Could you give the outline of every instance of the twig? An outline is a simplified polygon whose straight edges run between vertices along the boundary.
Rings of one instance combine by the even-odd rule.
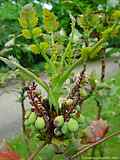
[[[105,62],[105,49],[104,47],[101,51],[102,53],[101,66],[101,82],[104,82],[105,76],[105,71],[106,67]],[[94,100],[96,101],[98,108],[98,112],[97,119],[100,119],[102,110],[102,107],[100,103],[97,99]]]
[[[102,107],[100,103],[96,98],[95,100],[97,104],[98,110],[97,115],[97,119],[98,121],[101,117],[101,115]]]
[[[33,153],[29,156],[28,160],[34,160],[34,159],[39,153],[47,144],[45,141],[42,145],[40,143],[39,146],[35,149],[37,150],[33,151]]]
[[[102,54],[101,65],[101,82],[103,82],[105,78],[105,71],[106,67],[105,62],[105,49],[102,49],[103,55]]]
[[[120,133],[120,131],[116,131],[118,132],[115,132],[112,134],[94,143],[89,145],[85,148],[84,149],[79,151],[70,158],[70,160],[73,160],[74,159],[85,152],[94,147],[97,145],[98,145],[110,139],[115,136],[119,135]]]
[[[85,145],[83,145],[83,146],[78,148],[79,152],[80,151],[89,146],[89,144]],[[66,149],[64,153],[66,156],[69,154],[69,151],[68,153]]]
[[[24,125],[25,119],[25,106],[24,105],[25,97],[24,93],[25,95],[25,90],[24,81],[23,83],[23,87],[20,94],[21,94],[21,98],[20,96],[21,101],[22,115],[22,128],[24,135],[25,133],[25,123]]]

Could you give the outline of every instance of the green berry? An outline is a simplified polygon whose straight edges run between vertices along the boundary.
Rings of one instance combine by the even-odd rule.
[[[30,115],[31,114],[31,110],[27,110],[25,113],[25,119],[27,119]]]
[[[24,126],[29,126],[30,124],[29,120],[27,118],[24,123],[26,125]]]
[[[35,122],[35,126],[37,129],[41,129],[40,130],[45,128],[45,121],[43,117],[38,117],[36,121]]]
[[[61,114],[60,116],[57,116],[54,120],[54,125],[57,127],[61,127],[64,123],[64,118]]]
[[[32,112],[29,117],[28,120],[30,124],[33,124],[35,121],[37,117],[35,112]]]
[[[76,120],[72,118],[70,118],[70,120],[68,122],[68,129],[72,132],[76,132],[79,128],[78,122]]]
[[[61,130],[64,135],[68,133],[69,132],[68,127],[68,126],[67,122],[65,122]]]
[[[62,132],[58,129],[60,128],[55,128],[54,130],[54,134],[57,136],[61,136],[62,134]]]

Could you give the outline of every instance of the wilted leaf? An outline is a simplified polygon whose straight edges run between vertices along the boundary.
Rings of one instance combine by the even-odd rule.
[[[21,160],[19,156],[14,152],[6,151],[2,151],[4,152],[0,152],[0,160]]]
[[[94,143],[98,141],[103,138],[104,138],[104,137],[106,134],[109,128],[108,124],[107,123],[107,122],[102,119],[94,121],[91,121],[93,122],[89,125],[91,126],[88,126],[85,130],[85,138],[87,143]]]

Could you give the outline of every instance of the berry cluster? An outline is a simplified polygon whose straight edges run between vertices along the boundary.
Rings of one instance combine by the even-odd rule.
[[[84,119],[85,118],[81,115],[78,116],[73,110],[70,110],[70,108],[74,107],[72,99],[66,99],[63,106],[65,107],[65,110],[61,110],[61,112],[59,113],[57,113],[53,110],[51,110],[47,99],[41,98],[43,97],[39,94],[38,93],[37,89],[37,85],[33,82],[30,86],[26,88],[27,94],[28,97],[32,106],[32,108],[31,110],[27,110],[25,116],[25,126],[29,128],[31,127],[29,126],[34,126],[37,131],[40,131],[45,132],[46,138],[49,138],[47,139],[51,140],[53,136],[58,137],[68,137],[72,134],[70,133],[74,133],[79,130],[79,123],[80,119]],[[67,118],[65,112],[66,110],[67,112],[69,107],[69,112],[68,116]]]
[[[69,94],[68,97],[66,97],[62,103],[61,108],[57,113],[51,105],[51,108],[47,98],[43,98],[37,89],[37,85],[33,82],[29,87],[26,87],[27,95],[28,99],[29,99],[32,106],[31,110],[26,111],[25,118],[25,126],[29,128],[32,126],[39,133],[45,134],[42,138],[46,138],[49,142],[51,141],[53,137],[62,138],[71,138],[72,135],[78,135],[82,125],[84,126],[84,125],[86,121],[85,117],[81,114],[81,108],[80,108],[84,100],[86,100],[96,88],[97,87],[97,83],[94,77],[92,76],[89,77],[85,75],[85,67],[82,72],[77,77],[75,81],[74,85]],[[87,137],[90,137],[87,135],[86,133]]]

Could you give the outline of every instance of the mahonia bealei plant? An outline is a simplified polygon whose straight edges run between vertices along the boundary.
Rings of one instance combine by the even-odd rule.
[[[18,62],[1,57],[0,58],[5,63],[16,67],[22,72],[30,77],[33,81],[30,85],[25,86],[24,91],[27,95],[30,102],[31,108],[27,110],[25,114],[24,120],[25,129],[26,133],[30,132],[34,132],[40,140],[44,140],[47,144],[51,143],[59,146],[58,141],[56,144],[56,139],[60,141],[62,142],[63,148],[67,146],[72,139],[76,138],[82,144],[96,143],[104,137],[108,131],[109,127],[106,121],[102,119],[101,115],[101,111],[103,103],[103,97],[110,97],[111,87],[107,85],[104,81],[105,73],[105,62],[102,58],[102,72],[101,79],[97,79],[94,74],[86,75],[87,60],[95,58],[99,54],[105,54],[105,50],[107,46],[107,42],[110,37],[114,37],[118,33],[120,32],[120,26],[116,23],[116,18],[119,19],[119,11],[115,11],[111,18],[114,19],[113,24],[111,23],[109,27],[103,26],[102,22],[105,15],[92,13],[92,16],[88,19],[90,13],[86,13],[85,15],[81,15],[77,18],[77,22],[83,30],[83,37],[86,45],[79,48],[80,55],[76,58],[74,55],[76,51],[74,46],[75,30],[76,19],[70,14],[71,20],[71,33],[68,37],[66,34],[60,34],[59,21],[58,23],[57,18],[54,13],[46,9],[43,10],[43,26],[39,27],[39,20],[36,12],[32,4],[26,4],[22,9],[19,20],[21,28],[21,36],[28,40],[28,45],[33,53],[42,55],[46,62],[45,70],[48,76],[48,84],[44,81],[38,76],[29,70],[20,65]],[[82,113],[82,103],[90,97],[94,98],[98,108],[98,114],[95,120],[88,124],[87,120]],[[81,64],[83,64],[83,69],[78,75],[73,78],[73,70]],[[97,40],[90,43],[88,39],[90,35],[94,35]],[[46,93],[46,97],[43,96],[39,90],[39,86],[43,88],[45,93]],[[61,40],[63,36],[68,41],[67,45]],[[94,32],[93,28],[96,29]],[[101,33],[101,28],[103,29]]]

